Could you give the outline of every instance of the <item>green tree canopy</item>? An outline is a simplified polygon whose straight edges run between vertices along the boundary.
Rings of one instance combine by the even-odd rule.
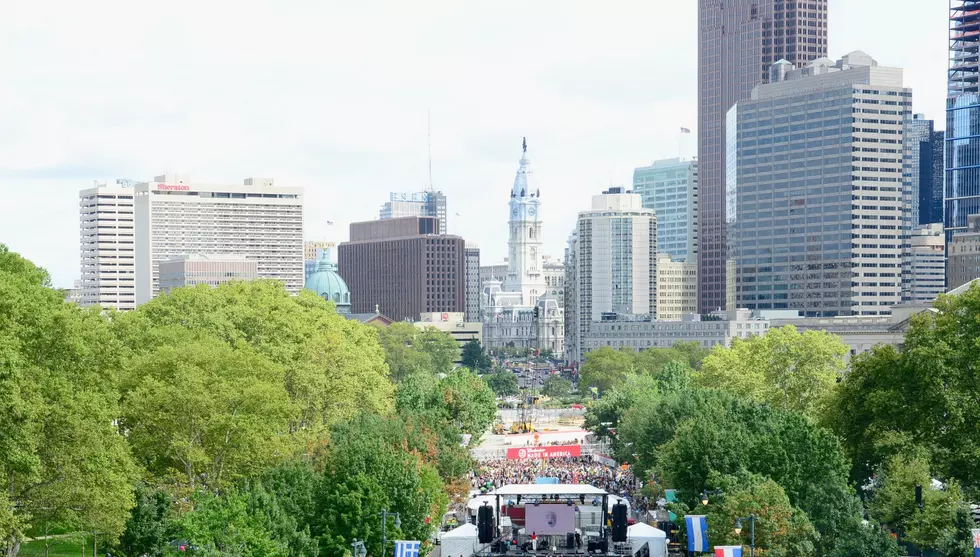
[[[391,372],[392,379],[397,382],[415,372],[440,373],[449,373],[459,355],[459,346],[451,336],[432,327],[420,328],[411,323],[397,322],[387,327],[377,327],[381,345],[384,349],[385,359]]]
[[[580,370],[580,387],[584,389],[597,388],[601,393],[609,390],[625,382],[627,378],[637,372],[636,356],[633,351],[627,349],[619,350],[604,346],[587,354]]]
[[[483,372],[488,372],[491,368],[491,360],[479,342],[475,338],[463,345],[461,356],[461,365],[467,368]]]
[[[542,387],[542,394],[549,397],[558,398],[569,395],[573,389],[573,384],[569,380],[557,375],[552,375],[544,380]]]
[[[118,415],[117,370],[120,364],[120,349],[110,333],[109,325],[96,310],[84,310],[66,303],[51,286],[47,273],[0,244],[0,431],[0,477],[4,477],[4,489],[0,491],[0,546],[10,557],[17,555],[25,530],[38,523],[55,522],[71,528],[99,529],[111,540],[121,533],[133,502],[132,486],[137,474],[126,443],[113,424]]]
[[[509,371],[504,370],[483,376],[486,382],[493,391],[495,393],[500,396],[516,396],[519,392],[518,382],[515,374]]]

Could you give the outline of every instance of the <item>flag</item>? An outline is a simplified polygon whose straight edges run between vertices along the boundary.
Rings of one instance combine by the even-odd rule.
[[[705,515],[686,515],[685,519],[687,531],[688,547],[688,552],[706,552],[709,550],[708,529]]]
[[[394,557],[419,557],[420,541],[395,541],[395,550]]]
[[[691,133],[691,130],[687,128],[683,127],[680,128],[680,133],[689,134]]]
[[[332,225],[331,226],[334,224],[333,221],[328,221],[330,220],[326,221],[327,226],[328,225]]]
[[[741,546],[715,546],[715,557],[742,557],[742,550]]]
[[[980,529],[972,529],[973,542],[974,552],[974,557],[980,557]]]

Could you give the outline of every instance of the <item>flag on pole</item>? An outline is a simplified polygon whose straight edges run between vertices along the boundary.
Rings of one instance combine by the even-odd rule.
[[[685,519],[687,531],[688,547],[688,552],[709,552],[708,528],[705,515],[687,515]]]
[[[326,224],[332,226],[334,224],[333,221],[328,221],[330,220],[326,221]]]
[[[692,133],[690,129],[685,127],[681,127],[680,129],[680,133],[688,134]]]
[[[394,557],[419,557],[420,543],[419,541],[395,541],[395,550]]]
[[[974,552],[974,557],[980,557],[980,529],[972,529],[973,542]]]
[[[741,546],[715,546],[715,557],[742,557],[742,550]]]

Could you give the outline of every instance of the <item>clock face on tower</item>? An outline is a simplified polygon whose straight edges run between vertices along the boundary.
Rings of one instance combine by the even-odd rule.
[[[517,217],[519,213],[519,209],[518,208],[514,208],[513,210],[512,208],[512,215],[513,217]]]
[[[533,217],[534,216],[536,215],[536,210],[533,206],[528,209],[528,214]]]

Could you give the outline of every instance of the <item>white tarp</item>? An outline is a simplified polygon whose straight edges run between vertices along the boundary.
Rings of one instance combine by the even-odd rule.
[[[628,527],[627,532],[628,539],[631,543],[632,551],[634,554],[641,549],[644,544],[649,544],[650,553],[650,557],[667,557],[667,541],[666,532],[644,523],[638,523]]]
[[[448,532],[443,533],[441,537],[441,555],[457,557],[470,557],[481,549],[481,545],[478,542],[478,533],[477,526],[472,524],[465,524]]]

